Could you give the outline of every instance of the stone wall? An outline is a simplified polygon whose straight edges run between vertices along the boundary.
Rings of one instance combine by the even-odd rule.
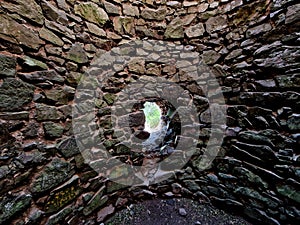
[[[300,85],[299,66],[300,52],[299,45],[300,5],[294,0],[204,0],[190,1],[140,0],[94,0],[88,1],[76,0],[2,0],[0,6],[0,210],[0,224],[99,224],[105,215],[123,207],[134,201],[156,197],[187,197],[211,203],[242,215],[258,224],[296,224],[300,217],[300,151]],[[124,161],[128,158],[143,160],[145,156],[139,152],[133,154],[131,149],[121,148],[114,135],[110,116],[111,108],[118,94],[126,85],[146,74],[147,84],[160,77],[170,79],[185,89],[192,98],[200,118],[202,136],[196,140],[198,150],[181,170],[168,171],[172,176],[167,180],[151,185],[124,186],[107,179],[86,164],[75,139],[72,127],[72,105],[79,81],[100,64],[93,64],[92,60],[112,51],[118,56],[117,49],[136,40],[145,40],[148,44],[134,50],[144,59],[127,64],[121,68],[112,60],[116,73],[105,85],[96,107],[97,124],[105,130],[102,140],[110,153]],[[211,132],[210,113],[205,92],[190,77],[197,62],[190,63],[189,55],[181,55],[182,68],[164,62],[162,52],[173,43],[200,55],[200,60],[212,70],[223,92],[227,116],[224,141],[217,157],[209,168],[203,171],[199,163]],[[137,132],[144,119],[138,105],[130,113],[132,120],[131,132]],[[189,153],[189,148],[176,151],[179,159]],[[177,120],[171,125],[175,128],[184,121]],[[162,100],[157,100],[162,107],[170,107]],[[190,134],[179,134],[184,138],[190,138]],[[146,56],[154,52],[152,61]]]

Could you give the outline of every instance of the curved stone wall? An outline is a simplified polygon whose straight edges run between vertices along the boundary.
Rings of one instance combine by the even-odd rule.
[[[146,0],[93,0],[89,1],[61,0],[2,0],[0,6],[0,194],[0,224],[100,224],[106,216],[134,201],[157,197],[187,197],[207,202],[244,216],[256,224],[296,224],[300,217],[300,162],[300,106],[299,46],[300,4],[293,0],[223,0],[219,1],[207,0],[184,1]],[[74,133],[72,107],[79,82],[88,75],[100,75],[99,64],[114,68],[113,76],[104,84],[100,97],[96,103],[96,125],[105,131],[101,138],[108,152],[125,162],[131,161],[141,166],[146,155],[121,146],[118,139],[117,131],[113,129],[110,116],[111,108],[119,92],[129,84],[143,75],[147,84],[165,79],[180,85],[190,97],[197,109],[201,133],[200,137],[190,141],[192,130],[180,134],[181,139],[188,138],[188,143],[196,141],[196,151],[186,165],[181,169],[167,171],[171,177],[161,182],[149,185],[141,184],[129,187],[111,181],[95,171],[93,166],[86,163],[81,150],[91,139],[76,140]],[[225,102],[219,102],[226,110],[226,124],[211,128],[212,111],[209,107],[205,85],[214,90],[209,80],[203,79],[201,88],[193,78],[199,62],[212,72],[222,90]],[[205,147],[209,140],[212,129],[224,129],[225,136],[218,155],[209,168],[202,170],[201,160]],[[96,61],[108,52],[114,55],[126,55],[130,49],[122,53],[117,50],[138,40],[145,44],[133,49],[140,60],[130,61]],[[136,105],[129,113],[131,120],[130,133],[140,131],[144,121],[141,105]],[[165,48],[183,46],[177,52],[189,54],[178,54],[182,63],[172,64],[163,60]],[[177,155],[174,161],[166,159],[168,165],[176,164],[190,153],[188,144],[185,149],[173,149],[162,156]],[[165,113],[170,105],[162,100],[157,100]],[[172,125],[175,130],[184,120],[175,118]],[[199,57],[199,61],[190,61],[195,56]],[[118,177],[118,169],[113,175]]]

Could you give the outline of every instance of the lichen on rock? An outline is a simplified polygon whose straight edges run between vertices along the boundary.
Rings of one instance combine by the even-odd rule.
[[[81,16],[87,20],[87,21],[92,22],[96,24],[103,25],[109,20],[107,13],[101,8],[94,3],[90,2],[84,2],[86,3],[81,3],[77,5],[75,5],[74,9],[76,14]]]

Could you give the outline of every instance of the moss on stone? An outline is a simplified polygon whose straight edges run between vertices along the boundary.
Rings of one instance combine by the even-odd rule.
[[[108,105],[112,105],[114,102],[116,98],[116,96],[114,94],[108,93],[104,95],[103,98]]]
[[[300,203],[300,194],[299,190],[298,190],[290,185],[281,185],[276,187],[277,191],[282,195],[289,198],[290,199],[299,203]]]
[[[24,64],[30,67],[36,67],[44,70],[48,69],[48,68],[47,64],[44,63],[40,61],[27,56],[26,56],[22,59],[24,60]]]
[[[84,3],[80,3],[79,5],[75,5],[75,13],[81,16],[87,20],[94,23],[101,25],[103,25],[109,20],[108,16],[104,10],[96,5],[96,4],[91,2],[88,2]]]
[[[7,222],[15,215],[26,209],[26,208],[30,206],[31,200],[32,199],[31,195],[20,195],[13,199],[7,199],[1,202],[0,203],[0,224],[8,224]]]

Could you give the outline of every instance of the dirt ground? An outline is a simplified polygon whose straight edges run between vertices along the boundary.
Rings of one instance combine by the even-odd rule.
[[[187,199],[170,199],[166,200],[150,200],[140,203],[132,205],[126,209],[118,212],[103,224],[106,225],[252,225],[244,219],[236,216],[231,215],[223,211],[208,205],[201,204],[195,201]]]

